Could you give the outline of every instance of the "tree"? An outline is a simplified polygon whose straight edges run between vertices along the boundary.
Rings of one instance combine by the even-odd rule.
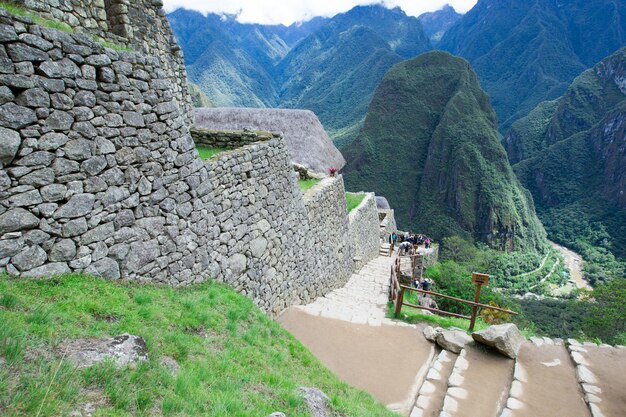
[[[584,326],[586,333],[590,336],[599,338],[608,343],[622,344],[626,343],[626,278],[617,278],[606,284],[598,286],[593,292],[592,296],[595,300],[589,316],[585,320]]]

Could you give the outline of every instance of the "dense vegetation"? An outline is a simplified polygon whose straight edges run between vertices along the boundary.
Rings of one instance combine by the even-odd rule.
[[[573,79],[586,69],[626,44],[626,2],[610,0],[574,0],[563,2],[548,0],[480,0],[474,8],[445,33],[439,47],[469,60],[480,77],[482,85],[491,97],[500,121],[502,132],[506,132],[513,122],[526,114],[541,102],[559,97],[566,89]]]
[[[590,294],[576,290],[567,298],[526,298],[512,297],[530,289],[537,281],[529,275],[521,275],[522,271],[531,271],[539,266],[541,259],[532,255],[517,253],[503,253],[487,248],[483,245],[474,245],[458,237],[449,237],[442,242],[440,254],[441,262],[427,269],[425,275],[434,280],[434,291],[469,300],[474,298],[475,288],[470,279],[472,272],[483,272],[491,275],[490,284],[481,291],[481,302],[486,303],[492,302],[521,313],[512,319],[529,334],[535,334],[561,338],[573,337],[583,340],[594,339],[609,343],[626,344],[626,279],[621,278],[599,286]],[[471,313],[470,307],[453,301],[437,298],[437,302],[442,309],[449,311],[467,315]],[[547,282],[563,284],[563,270],[561,269],[548,276]],[[548,289],[537,286],[531,290],[537,294],[545,294]],[[547,277],[543,271],[540,276]]]
[[[329,19],[317,18],[303,24],[288,26],[276,26],[241,24],[234,19],[211,14],[204,16],[199,13],[180,9],[168,15],[177,38],[183,49],[190,79],[198,84],[216,106],[267,107],[303,108],[314,111],[332,137],[341,146],[350,142],[358,133],[374,90],[388,69],[401,60],[415,56],[432,48],[417,18],[408,16],[398,8],[390,10],[380,5],[358,7]]]
[[[581,253],[587,262],[585,272],[586,278],[593,284],[624,276],[624,264],[615,259],[614,253],[620,259],[626,258],[626,199],[623,193],[626,182],[625,147],[626,93],[623,89],[623,78],[626,71],[626,48],[623,48],[576,78],[563,96],[557,100],[542,104],[527,116],[514,124],[504,141],[512,161],[517,162],[514,169],[520,180],[532,193],[541,219],[552,239]]]
[[[474,73],[467,62],[444,52],[430,52],[411,60],[402,62],[391,69],[377,89],[366,118],[364,127],[357,138],[344,152],[347,162],[344,173],[347,188],[351,190],[367,189],[386,197],[395,211],[396,219],[402,228],[421,231],[438,239],[452,235],[472,237],[501,249],[543,250],[545,243],[544,231],[535,214],[532,201],[513,173],[498,137],[495,114]]]
[[[339,415],[392,417],[393,413],[364,393],[348,386],[325,369],[301,344],[256,308],[250,300],[221,285],[210,283],[179,289],[165,286],[122,284],[81,276],[66,276],[43,280],[24,280],[0,276],[0,411],[3,416],[67,416],[88,402],[98,405],[97,416],[142,416],[152,415],[175,416],[205,415],[231,417],[265,416],[279,410],[290,416],[310,416],[308,408],[296,391],[299,386],[317,387],[325,392]],[[62,341],[84,338],[115,336],[126,332],[144,337],[150,362],[118,369],[110,362],[83,369],[74,368],[57,350]],[[165,357],[173,358],[180,367],[174,375],[163,361]]]

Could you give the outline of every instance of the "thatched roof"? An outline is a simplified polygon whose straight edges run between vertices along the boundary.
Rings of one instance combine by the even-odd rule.
[[[248,128],[254,130],[261,130],[282,134],[286,141],[290,157],[293,162],[303,165],[316,172],[327,172],[331,168],[341,169],[345,164],[345,160],[323,128],[316,115],[308,110],[275,109],[259,108],[194,108],[195,127],[217,130],[242,130]]]

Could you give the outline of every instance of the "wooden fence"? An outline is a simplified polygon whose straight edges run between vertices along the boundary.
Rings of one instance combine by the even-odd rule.
[[[394,305],[394,313],[397,318],[403,306],[430,311],[434,313],[449,316],[470,320],[470,325],[469,330],[473,331],[477,315],[480,308],[490,309],[507,313],[513,315],[518,315],[516,312],[498,307],[480,303],[478,301],[478,295],[475,301],[471,301],[434,292],[411,287],[401,284],[400,279],[400,268],[401,258],[396,254],[392,262],[390,274],[390,300]],[[468,316],[428,307],[412,304],[404,301],[404,296],[406,291],[419,293],[448,299],[472,306],[472,315]],[[412,269],[414,265],[412,261]],[[412,270],[412,276],[414,275]]]

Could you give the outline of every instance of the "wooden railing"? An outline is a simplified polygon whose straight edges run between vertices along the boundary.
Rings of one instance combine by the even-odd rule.
[[[469,330],[473,331],[479,308],[489,309],[504,312],[513,315],[518,315],[516,312],[487,304],[483,304],[476,301],[471,301],[434,292],[411,287],[401,284],[399,279],[400,271],[400,257],[396,255],[392,261],[390,277],[390,300],[394,306],[394,316],[398,317],[403,306],[425,310],[438,314],[470,320],[470,325]],[[448,299],[472,306],[472,315],[468,316],[428,307],[412,304],[404,301],[405,291],[414,292]]]

